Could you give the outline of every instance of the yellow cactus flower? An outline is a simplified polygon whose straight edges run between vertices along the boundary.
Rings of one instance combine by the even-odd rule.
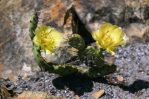
[[[109,23],[104,22],[97,31],[93,32],[92,37],[93,35],[93,37],[96,41],[97,45],[102,48],[105,49],[113,55],[115,54],[114,52],[116,47],[120,45],[124,45],[126,42],[125,38],[125,34],[121,27],[119,27],[115,25],[113,25]]]
[[[38,27],[35,31],[35,37],[33,39],[34,44],[35,44],[41,47],[42,50],[44,50],[49,54],[53,53],[56,48],[60,46],[60,45],[63,40],[62,34],[53,28],[52,28],[48,26],[42,25]]]

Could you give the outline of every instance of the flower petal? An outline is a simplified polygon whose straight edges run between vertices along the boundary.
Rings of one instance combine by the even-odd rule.
[[[43,25],[42,25],[38,27],[35,32],[36,34],[33,40],[33,41],[36,45],[41,46],[42,50],[44,50],[49,53],[50,53],[54,52],[55,48],[60,46],[60,44],[63,40],[62,34],[53,28]]]
[[[109,23],[104,22],[96,32],[93,32],[93,35],[92,35],[94,39],[95,39],[97,43],[96,44],[101,47],[105,49],[112,54],[114,54],[115,49],[117,46],[125,44],[126,42],[124,39],[125,34],[121,28],[115,25],[113,25]]]

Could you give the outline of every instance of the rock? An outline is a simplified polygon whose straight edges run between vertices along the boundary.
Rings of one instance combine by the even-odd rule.
[[[0,86],[0,97],[1,99],[10,98],[11,96],[11,95],[8,90],[5,86]]]
[[[28,66],[24,63],[24,65],[22,66],[22,70],[21,68],[19,75],[23,78],[21,79],[26,79],[30,76],[34,74],[33,73],[32,70],[30,66]]]
[[[121,25],[126,25],[130,23],[139,22],[146,22],[147,19],[148,21],[148,6],[148,1],[146,0],[142,0],[138,1],[134,0],[120,0],[122,1],[116,0],[103,0],[105,1],[99,0],[94,0],[90,1],[90,0],[85,1],[83,0],[79,1],[75,0],[74,3],[74,4],[76,7],[77,12],[83,22],[92,30],[96,30],[97,27],[98,29],[98,25],[96,24],[100,24],[103,21],[107,21],[114,24]]]
[[[149,99],[149,97],[146,97],[146,99]]]
[[[66,1],[62,0],[58,0],[52,1],[48,0],[44,0],[43,3],[42,7],[43,8],[39,9],[39,23],[49,25],[52,27],[56,28],[57,30],[62,32],[64,31],[63,28],[64,18],[66,13],[68,9],[71,5],[71,1],[69,0]],[[71,25],[71,20],[67,23],[69,23],[70,22],[70,24],[67,25]]]
[[[81,98],[77,95],[73,96],[76,98],[74,99],[79,99]]]
[[[118,82],[123,82],[124,80],[123,76],[119,75],[117,77]]]
[[[37,2],[33,0],[32,0],[29,2],[22,0],[11,0],[13,1],[5,0],[1,0],[0,3],[0,15],[1,13],[0,21],[1,19],[0,24],[1,27],[0,32],[1,30],[0,39],[0,44],[2,44],[0,47],[1,47],[0,54],[1,55],[0,62],[4,64],[4,70],[10,69],[15,73],[13,74],[18,75],[21,67],[25,62],[28,66],[32,66],[35,67],[36,65],[33,58],[32,49],[32,44],[28,34],[28,29],[30,17],[32,15],[33,11],[39,3],[40,0]]]
[[[45,92],[36,92],[28,91],[24,91],[24,92],[17,96],[12,99],[48,99],[46,98],[51,99],[65,99],[63,98],[54,96],[50,95],[49,95]]]
[[[2,64],[0,64],[0,76],[3,71],[4,65]]]
[[[91,95],[95,98],[93,99],[98,99],[104,94],[104,90],[102,90],[104,89],[100,90],[96,92],[95,92]]]
[[[143,37],[146,42],[149,42],[149,27],[147,27],[144,32],[144,33]]]
[[[87,26],[90,30],[90,31],[97,30],[97,29],[99,26],[101,22],[106,21],[116,24],[118,24],[124,20],[124,16],[125,6],[124,7],[125,3],[124,0],[121,0],[120,2],[117,0],[91,0],[93,1],[89,0],[78,0],[80,1],[75,0],[74,3],[75,7],[76,5],[76,10],[81,19]]]
[[[138,23],[132,23],[130,24],[126,27],[125,26],[125,31],[129,39],[129,42],[131,42],[135,40],[136,41],[137,40],[141,41],[145,40],[145,37],[147,41],[148,36],[147,38],[148,32],[148,26],[144,24]]]

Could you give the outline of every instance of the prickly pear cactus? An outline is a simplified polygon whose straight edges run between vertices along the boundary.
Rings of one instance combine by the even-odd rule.
[[[74,35],[71,35],[71,37],[69,37],[68,41],[69,45],[70,45],[75,48],[79,50],[80,51],[85,49],[85,43],[83,39],[80,35],[76,34],[72,34]]]
[[[43,28],[40,26],[38,26],[38,17],[36,13],[32,18],[30,22],[30,29],[29,29],[31,40],[32,38],[33,45],[33,49],[34,57],[36,61],[42,70],[49,71],[49,72],[59,74],[63,76],[75,73],[79,73],[84,74],[90,77],[93,77],[106,75],[115,71],[116,68],[115,65],[106,65],[104,61],[104,57],[102,54],[102,50],[96,46],[90,45],[85,45],[84,39],[78,34],[72,34],[64,38],[61,39],[63,40],[59,40],[60,37],[57,37],[61,35],[63,36],[63,34],[58,32],[57,30],[48,26],[44,26],[46,30],[40,31],[39,33],[39,29]],[[58,41],[62,41],[61,43]]]

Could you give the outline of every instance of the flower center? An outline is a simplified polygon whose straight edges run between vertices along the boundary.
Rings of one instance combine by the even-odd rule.
[[[107,47],[112,45],[113,43],[113,41],[109,33],[109,31],[105,32],[105,35],[103,37],[102,42],[104,47]]]

